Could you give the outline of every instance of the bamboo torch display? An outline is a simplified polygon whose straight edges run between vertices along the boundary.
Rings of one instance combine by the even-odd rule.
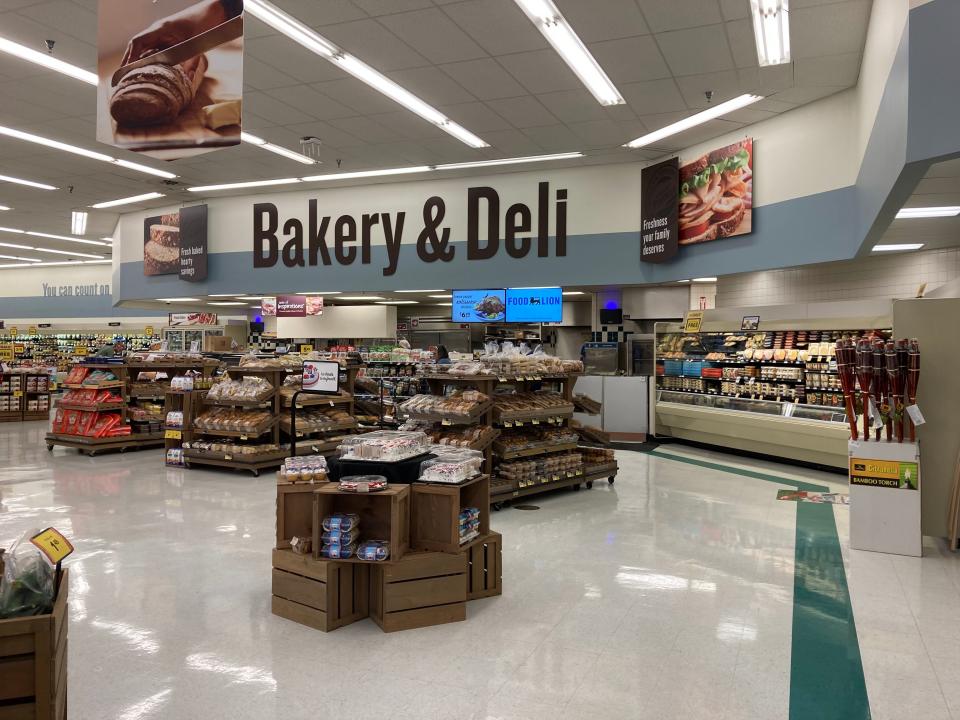
[[[900,411],[898,415],[899,434],[900,442],[905,437],[905,428],[908,421],[906,417],[905,408],[907,404],[907,386],[909,363],[909,339],[899,339],[895,341],[895,348],[897,359],[897,363],[900,380],[901,393],[898,397],[898,404]]]
[[[902,401],[903,387],[903,379],[900,373],[897,361],[896,344],[892,340],[885,343],[885,353],[887,372],[889,379],[889,391],[888,396],[895,428],[897,441],[903,442],[903,426],[901,420],[903,405]]]
[[[836,344],[836,357],[838,374],[840,379],[845,401],[845,410],[851,432],[851,437],[854,441],[859,439],[859,435],[854,406],[855,388],[855,374],[856,352],[851,341],[838,340]]]
[[[891,430],[887,419],[889,411],[884,400],[887,390],[887,377],[885,364],[884,343],[883,339],[874,339],[872,347],[873,363],[873,383],[872,387],[875,405],[881,415],[887,430],[887,441],[891,438]],[[881,428],[877,428],[875,437],[878,442],[881,438]]]
[[[917,339],[911,339],[909,343],[908,356],[908,371],[906,383],[907,387],[907,396],[910,405],[915,405],[920,373],[920,357],[919,344]],[[910,442],[916,442],[916,428],[912,420],[908,418],[909,424],[909,434]]]
[[[859,338],[856,347],[857,377],[859,384],[862,407],[864,441],[868,441],[870,437],[870,416],[869,409],[871,388],[873,377],[873,355],[871,342],[869,338]]]

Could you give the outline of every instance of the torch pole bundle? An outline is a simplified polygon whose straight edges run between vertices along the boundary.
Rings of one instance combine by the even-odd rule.
[[[871,386],[873,378],[873,355],[871,341],[867,338],[862,338],[857,341],[856,350],[856,371],[859,384],[862,407],[864,441],[870,440],[870,415],[869,411]]]
[[[897,359],[896,342],[888,341],[885,345],[885,353],[887,372],[889,379],[889,400],[892,412],[898,442],[903,442],[903,426],[902,422],[904,379],[900,372]]]
[[[887,391],[887,377],[885,364],[884,343],[882,339],[874,339],[872,347],[873,363],[873,383],[872,387],[875,405],[887,429],[887,440],[890,440],[890,427],[887,419],[889,411],[884,401]],[[875,437],[878,442],[881,438],[881,429],[877,428]]]
[[[855,377],[856,351],[851,341],[838,340],[836,346],[836,352],[837,368],[843,391],[845,403],[845,411],[851,431],[851,437],[854,441],[859,439],[855,410]]]
[[[908,372],[906,381],[907,389],[907,396],[910,406],[916,403],[917,390],[919,382],[920,368],[920,356],[918,340],[914,339],[909,341],[908,356]],[[911,418],[909,421],[909,435],[911,443],[916,441],[916,428]]]
[[[909,339],[899,339],[895,341],[895,348],[902,392],[898,397],[899,412],[898,416],[899,428],[899,432],[898,437],[901,442],[905,434],[905,428],[907,421],[905,410],[907,403],[907,389],[909,362]]]

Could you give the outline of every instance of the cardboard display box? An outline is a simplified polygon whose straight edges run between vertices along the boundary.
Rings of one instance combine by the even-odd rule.
[[[272,612],[276,615],[327,632],[368,617],[369,569],[362,566],[324,560],[317,560],[307,555],[300,555],[288,549],[274,549],[273,554]]]
[[[477,507],[480,513],[480,537],[489,533],[490,506],[490,480],[488,475],[481,475],[462,484],[454,485],[415,483],[411,485],[411,517],[410,544],[412,549],[459,554],[466,546],[461,546],[459,540],[459,515],[462,508]]]
[[[455,555],[433,552],[410,552],[397,563],[373,565],[370,569],[370,616],[385,633],[466,620],[467,558],[465,553]]]
[[[467,600],[471,600],[498,595],[502,595],[502,537],[500,533],[491,532],[474,543],[464,552],[467,562]]]
[[[391,485],[382,491],[370,493],[356,493],[341,491],[337,483],[327,483],[314,489],[313,523],[313,552],[315,559],[320,557],[323,518],[338,513],[355,513],[360,516],[359,533],[361,540],[389,540],[390,556],[386,563],[398,562],[410,547],[410,488],[406,485]],[[381,564],[349,558],[338,562],[365,564]]]
[[[67,689],[68,571],[64,571],[52,614],[0,620],[0,720],[65,720],[67,716]]]

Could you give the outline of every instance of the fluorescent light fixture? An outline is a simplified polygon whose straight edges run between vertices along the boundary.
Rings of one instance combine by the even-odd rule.
[[[4,38],[0,38],[0,51],[72,77],[92,85],[97,85],[98,79],[96,74],[60,60],[48,54],[34,50]]]
[[[89,206],[95,209],[101,209],[159,198],[166,196],[162,193],[154,192],[144,194],[126,197],[114,200],[102,202]]]
[[[452,308],[452,303],[450,302],[445,302],[443,303],[437,303],[438,306],[451,306]]]
[[[906,243],[904,244],[894,244],[876,245],[872,248],[874,252],[885,252],[908,251],[912,251],[917,250],[923,247],[924,243]]]
[[[313,292],[303,292],[302,291],[294,294],[301,295],[325,296],[332,295],[339,295],[342,293],[339,291],[335,291]]]
[[[309,27],[266,0],[250,0],[244,3],[244,9],[252,15],[316,54],[332,62],[342,69],[468,145],[475,148],[488,147],[487,143],[469,131],[452,121],[436,109],[359,59],[345,52]]]
[[[260,305],[249,305],[248,307],[252,309],[257,309],[259,310],[263,307]]]
[[[84,261],[62,261],[50,262],[26,263],[4,264],[0,264],[0,269],[21,268],[46,267],[55,266],[68,266],[84,264],[108,264],[112,262],[111,260],[86,260]]]
[[[243,306],[247,303],[236,301],[238,302],[230,301],[217,301],[213,302],[208,302],[209,305],[218,306]]]
[[[101,237],[100,240],[106,243],[111,244],[112,244],[114,238],[110,237]]]
[[[563,291],[562,294],[564,296],[579,296],[584,294],[583,292],[579,291]]]
[[[569,67],[602,106],[624,104],[624,99],[602,68],[551,0],[516,0],[517,3]]]
[[[302,181],[300,178],[282,178],[280,179],[243,182],[191,187],[187,190],[191,192],[203,192],[224,190],[281,185],[298,183]]]
[[[417,294],[436,293],[440,293],[445,292],[441,289],[426,289],[424,290],[396,290],[395,292],[399,294]]]
[[[675,281],[678,283],[689,283],[690,281],[691,280],[684,279],[682,280]]]
[[[11,243],[0,242],[0,247],[12,248],[22,250],[31,250],[37,252],[65,255],[75,257],[82,257],[94,259],[103,259],[102,255],[91,254],[36,247]]]
[[[438,299],[448,299],[452,298],[452,294],[432,294],[428,296],[431,298]]]
[[[370,300],[377,301],[385,299],[380,296],[370,296],[340,296],[337,300],[357,301],[361,301]]]
[[[698,278],[693,278],[691,282],[702,283],[706,283],[717,282],[717,277],[700,277]]]
[[[72,211],[71,224],[71,232],[75,235],[81,235],[85,234],[88,217],[88,212],[76,211]]]
[[[57,190],[57,187],[46,184],[18,178],[10,176],[0,175],[0,182],[8,182],[27,186],[45,190]]]
[[[237,297],[237,294],[233,293],[228,293],[230,294],[210,294],[206,297],[215,297],[213,298],[220,297]]]
[[[266,296],[255,296],[239,295],[234,297],[238,300],[248,301],[259,300],[263,300]]]
[[[108,155],[29,133],[4,126],[0,126],[0,134],[17,139],[33,143],[96,160],[119,165],[131,169],[169,179],[177,177],[175,174],[159,170],[140,164],[114,158]]]
[[[245,142],[259,146],[264,149],[304,164],[311,165],[318,163],[318,161],[311,158],[278,145],[269,142],[259,137],[246,132],[241,132],[241,140]]]
[[[89,240],[81,238],[33,231],[26,231],[21,229],[5,227],[0,227],[0,232],[29,235],[37,237],[42,237],[98,246],[106,246],[109,244],[101,241]]]
[[[0,259],[16,260],[21,261],[33,263],[38,263],[43,261],[38,258],[33,258],[16,256],[6,255],[0,255]]]
[[[159,298],[155,301],[168,303],[185,302],[201,302],[201,300],[195,298],[185,297],[180,298]]]
[[[750,0],[751,11],[758,58],[758,63],[760,67],[789,63],[791,59],[789,24],[789,0]]]
[[[8,206],[0,205],[0,211],[8,211],[12,209],[12,208]]]
[[[960,206],[941,206],[939,207],[925,207],[903,208],[897,212],[896,217],[898,219],[925,218],[936,217],[948,217],[960,214]]]
[[[451,163],[434,166],[435,170],[460,169],[527,163],[568,159],[583,157],[583,153],[579,152],[562,153],[541,155],[476,161],[459,163]]]
[[[761,100],[763,96],[748,93],[719,104],[650,133],[625,144],[624,147],[633,149],[646,146],[678,133],[685,131]]]
[[[389,300],[385,301],[378,301],[373,304],[394,305],[400,305],[419,304],[418,301],[410,300]]]
[[[301,178],[305,182],[310,182],[351,179],[371,177],[396,175],[431,171],[433,168],[429,166],[412,166],[407,167],[372,170],[348,172],[312,176]]]

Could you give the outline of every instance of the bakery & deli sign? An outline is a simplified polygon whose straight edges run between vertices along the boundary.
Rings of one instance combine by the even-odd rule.
[[[412,229],[405,212],[374,212],[361,214],[321,215],[316,198],[308,200],[306,221],[298,217],[282,217],[274,203],[254,203],[253,208],[253,268],[273,267],[280,263],[287,267],[371,264],[373,239],[382,239],[387,255],[383,276],[393,276],[397,271],[404,239],[416,235],[415,247],[418,258],[424,263],[451,262],[459,252],[466,252],[466,260],[489,260],[504,251],[510,258],[521,259],[532,254],[540,258],[566,256],[567,226],[567,189],[556,188],[552,201],[549,182],[539,182],[536,207],[520,202],[507,205],[493,187],[485,186],[467,188],[466,247],[463,251],[449,239],[453,230],[460,234],[461,228],[452,228],[446,217],[446,201],[440,196],[429,197],[423,204],[421,221]],[[553,206],[554,228],[550,227],[551,201]]]

